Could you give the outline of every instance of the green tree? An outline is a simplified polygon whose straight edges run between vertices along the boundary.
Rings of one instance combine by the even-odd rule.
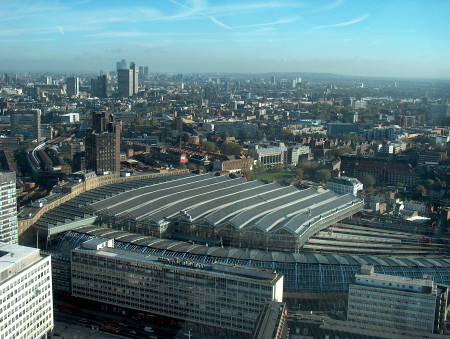
[[[433,185],[434,184],[434,180],[430,179],[426,179],[424,182],[424,187],[429,190]]]
[[[364,188],[366,188],[373,187],[375,183],[375,179],[373,175],[368,174],[364,174],[361,180],[362,184],[363,182]]]
[[[421,197],[425,195],[426,195],[426,190],[424,186],[420,185],[415,188],[415,189],[417,196]]]
[[[295,177],[298,179],[302,179],[304,175],[304,170],[301,168],[297,168],[295,171]]]
[[[257,161],[253,167],[253,172],[256,174],[262,174],[266,172],[266,168],[265,167],[261,162]]]
[[[348,147],[342,147],[340,148],[333,148],[330,152],[331,155],[335,158],[337,158],[345,154],[350,153],[353,151],[352,148]]]
[[[217,147],[215,143],[210,141],[204,141],[202,145],[205,150],[209,152],[213,152],[216,151]]]
[[[317,172],[317,179],[321,181],[321,182],[325,182],[329,180],[331,177],[331,172],[327,169],[322,169]]]
[[[241,155],[242,148],[239,144],[232,142],[225,142],[220,146],[220,150],[223,154],[228,155],[233,155],[237,156]]]

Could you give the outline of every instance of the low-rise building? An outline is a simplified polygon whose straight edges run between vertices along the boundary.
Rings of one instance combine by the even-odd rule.
[[[339,195],[351,194],[357,196],[358,192],[363,191],[363,185],[358,179],[344,176],[330,179],[327,183],[327,189],[332,191]]]

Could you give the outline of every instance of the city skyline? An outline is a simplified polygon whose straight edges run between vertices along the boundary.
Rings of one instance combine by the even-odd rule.
[[[200,0],[184,1],[173,0],[152,2],[136,1],[129,7],[118,1],[61,1],[38,2],[17,1],[3,4],[0,18],[4,24],[0,32],[3,53],[0,57],[1,71],[55,71],[92,72],[115,70],[115,62],[123,58],[139,65],[150,65],[150,72],[228,72],[232,73],[311,72],[374,77],[450,78],[450,67],[445,62],[450,50],[449,38],[446,34],[450,25],[444,17],[450,7],[450,1],[427,2],[422,0],[414,1],[378,2],[346,0],[328,1],[269,1],[249,2],[227,1],[224,5]]]

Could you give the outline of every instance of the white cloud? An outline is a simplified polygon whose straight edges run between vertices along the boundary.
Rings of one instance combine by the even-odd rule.
[[[369,14],[365,14],[361,16],[352,20],[340,23],[328,25],[317,26],[312,28],[314,30],[330,28],[343,27],[352,25],[363,21],[367,19],[370,15]]]
[[[314,13],[328,11],[338,7],[344,4],[347,0],[337,0],[329,4],[318,8],[318,9],[311,11],[311,13]]]

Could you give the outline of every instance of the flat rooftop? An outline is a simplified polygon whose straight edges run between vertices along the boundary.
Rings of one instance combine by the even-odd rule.
[[[39,259],[40,255],[40,250],[35,248],[27,247],[8,243],[0,242],[0,282],[6,279],[25,268]],[[1,273],[7,271],[6,275]]]
[[[86,248],[82,246],[76,249],[76,251],[95,253],[100,256],[133,262],[140,262],[150,266],[166,266],[168,265],[181,270],[194,270],[197,272],[200,270],[214,274],[233,276],[238,276],[255,280],[277,281],[282,277],[275,272],[266,269],[252,268],[220,263],[206,264],[200,264],[177,258],[160,257],[152,254],[147,254],[114,248],[107,247],[97,250]]]

